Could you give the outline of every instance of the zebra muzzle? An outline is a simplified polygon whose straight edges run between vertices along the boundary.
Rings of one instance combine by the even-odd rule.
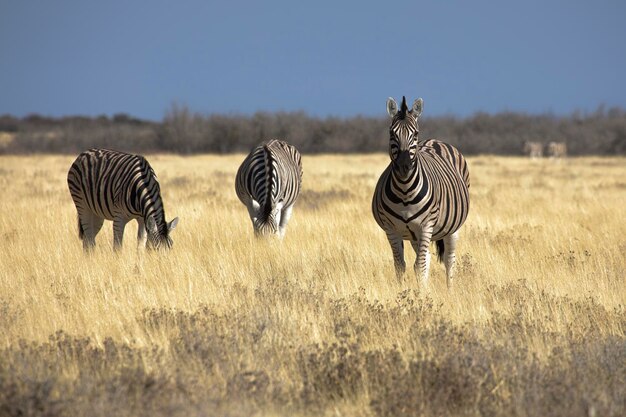
[[[409,153],[408,151],[401,151],[398,156],[394,162],[394,170],[402,177],[406,177],[411,170],[412,164]]]

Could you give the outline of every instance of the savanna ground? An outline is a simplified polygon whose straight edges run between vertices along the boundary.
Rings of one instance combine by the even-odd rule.
[[[444,267],[433,260],[429,290],[420,289],[412,270],[401,283],[394,276],[390,246],[370,214],[372,190],[389,157],[383,154],[354,156],[304,156],[304,188],[283,242],[257,242],[246,211],[234,195],[234,175],[244,155],[187,157],[154,154],[148,157],[159,177],[168,220],[180,216],[171,253],[136,253],[136,222],[128,224],[122,253],[112,253],[112,224],[106,221],[93,254],[85,257],[77,234],[76,215],[66,184],[66,174],[74,156],[1,156],[0,165],[0,415],[95,416],[191,416],[306,415],[403,416],[487,415],[510,416],[622,416],[626,414],[626,158],[573,158],[561,162],[484,156],[470,158],[472,208],[458,246],[458,273],[453,291],[446,290]],[[416,257],[407,247],[408,265]]]

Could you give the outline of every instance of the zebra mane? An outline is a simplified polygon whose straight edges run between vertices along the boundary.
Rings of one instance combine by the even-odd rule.
[[[397,114],[398,118],[400,119],[404,119],[406,116],[408,111],[408,107],[406,103],[406,99],[405,96],[403,96],[400,110]]]

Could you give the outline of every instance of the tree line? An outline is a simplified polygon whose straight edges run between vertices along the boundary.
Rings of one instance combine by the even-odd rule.
[[[259,112],[252,115],[207,115],[194,112],[185,106],[172,105],[160,122],[141,120],[125,114],[95,117],[75,116],[56,118],[34,115],[19,118],[8,115],[0,116],[0,153],[10,154],[29,153],[76,153],[91,147],[103,147],[138,153],[171,152],[182,154],[247,152],[263,140],[281,138],[293,144],[303,153],[351,153],[386,152],[388,148],[388,131],[389,121],[387,117],[313,117],[301,112]],[[494,114],[478,113],[466,118],[450,116],[425,117],[420,120],[420,139],[440,138],[456,146],[465,154],[522,155],[524,141],[544,142],[566,142],[570,155],[626,155],[626,111],[619,108],[606,109],[602,106],[590,113],[576,112],[565,117],[548,114],[536,115],[508,112]]]

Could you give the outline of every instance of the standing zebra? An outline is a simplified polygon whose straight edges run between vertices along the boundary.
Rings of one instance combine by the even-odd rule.
[[[423,284],[427,284],[430,264],[429,246],[433,239],[436,243],[439,260],[445,262],[448,288],[452,285],[455,260],[455,249],[459,229],[466,219],[469,209],[469,172],[465,159],[457,149],[450,145],[436,140],[418,141],[419,127],[417,121],[422,112],[423,99],[416,99],[410,111],[403,96],[400,111],[393,97],[387,100],[387,112],[391,117],[389,151],[391,162],[380,178],[375,189],[372,204],[373,215],[378,224],[385,232],[392,249],[397,277],[403,276],[406,266],[404,258],[404,240],[410,240],[417,255],[414,269]]]
[[[168,236],[178,223],[178,218],[173,219],[170,223],[166,222],[159,184],[152,168],[144,157],[106,149],[91,149],[80,154],[70,168],[67,179],[70,192],[78,213],[79,238],[83,240],[83,248],[87,251],[95,246],[95,237],[100,230],[105,219],[113,221],[114,240],[114,248],[119,249],[122,245],[124,229],[127,222],[135,218],[138,223],[138,246],[158,249],[162,247],[171,248],[173,240]]]
[[[523,150],[524,154],[528,155],[531,159],[540,158],[543,156],[543,143],[539,142],[535,142],[527,141],[525,142],[524,143]]]
[[[300,154],[295,147],[279,140],[271,140],[256,147],[244,160],[237,172],[235,186],[237,195],[240,200],[247,208],[254,227],[255,237],[273,234],[284,237],[287,224],[291,215],[293,206],[300,192],[302,177],[302,167]]]
[[[567,157],[567,147],[565,142],[557,142],[553,141],[548,143],[548,154],[550,158],[558,159]]]

